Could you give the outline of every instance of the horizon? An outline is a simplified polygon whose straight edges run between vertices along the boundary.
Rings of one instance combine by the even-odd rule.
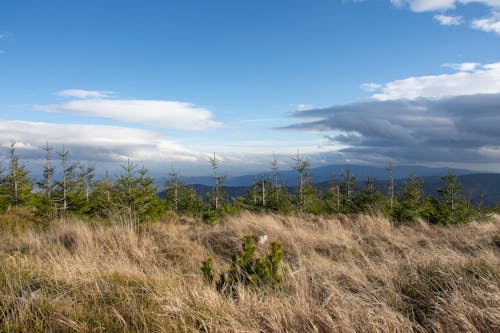
[[[43,2],[6,0],[0,8],[0,161],[6,163],[8,146],[14,139],[21,160],[36,171],[44,161],[43,147],[47,141],[54,149],[54,156],[64,144],[74,160],[103,169],[116,170],[129,159],[157,174],[175,171],[186,177],[210,175],[209,157],[216,152],[222,172],[231,177],[267,171],[274,153],[284,171],[291,169],[292,157],[299,153],[307,157],[313,167],[348,164],[384,167],[388,164],[448,168],[497,173],[500,167],[500,2],[493,0],[464,0],[308,1],[263,0],[242,2],[216,0],[199,3],[194,1],[152,1],[142,5],[132,1],[59,1]]]

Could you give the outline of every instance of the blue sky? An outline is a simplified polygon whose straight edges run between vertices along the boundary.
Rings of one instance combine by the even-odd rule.
[[[332,0],[172,1],[3,1],[0,5],[0,142],[5,148],[11,140],[16,140],[19,153],[35,165],[42,155],[40,147],[48,140],[57,149],[64,143],[77,159],[96,165],[117,165],[130,158],[153,169],[176,168],[188,174],[204,174],[208,165],[207,155],[216,151],[230,175],[267,168],[273,152],[277,153],[285,169],[295,151],[306,154],[314,165],[340,163],[445,165],[495,171],[500,165],[500,136],[494,128],[500,128],[500,114],[495,108],[500,88],[500,0],[398,0],[336,1]]]

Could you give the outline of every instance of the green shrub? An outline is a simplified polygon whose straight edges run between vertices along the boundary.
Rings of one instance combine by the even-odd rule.
[[[208,260],[202,262],[201,270],[202,270],[204,277],[209,283],[212,283],[214,277],[213,272],[213,258],[210,257],[206,259]]]
[[[242,251],[232,257],[231,265],[228,271],[220,273],[219,278],[215,283],[217,290],[222,293],[235,295],[236,291],[235,287],[238,284],[248,285],[254,288],[259,288],[265,286],[275,286],[282,281],[282,277],[279,272],[280,264],[284,254],[281,242],[271,242],[271,246],[268,256],[256,257],[257,246],[252,235],[247,235],[242,242]],[[213,266],[213,259],[209,257],[206,261],[202,262],[201,269],[206,280],[210,284],[214,281]]]

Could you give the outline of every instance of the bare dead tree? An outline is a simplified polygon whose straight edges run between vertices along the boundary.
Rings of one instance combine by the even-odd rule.
[[[273,155],[273,159],[271,163],[271,168],[273,176],[274,184],[274,189],[276,198],[276,202],[279,202],[279,187],[278,180],[280,168],[279,166],[279,162],[276,158],[274,152]]]
[[[214,208],[217,210],[219,207],[219,195],[220,177],[219,177],[217,172],[218,166],[218,161],[216,157],[216,155],[214,152],[213,157],[209,157],[209,161],[212,167],[214,174],[215,181],[214,196]]]
[[[392,210],[394,205],[394,203],[395,185],[394,180],[392,163],[390,162],[389,161],[389,165],[386,169],[388,173],[389,183],[388,188],[389,186],[390,209]]]

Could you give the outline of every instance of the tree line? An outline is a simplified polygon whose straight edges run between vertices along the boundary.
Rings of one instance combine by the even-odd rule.
[[[245,210],[258,212],[322,214],[342,214],[373,213],[382,214],[400,222],[406,222],[424,219],[431,223],[452,224],[465,224],[474,219],[487,219],[491,212],[482,206],[473,206],[462,194],[462,187],[455,173],[450,172],[443,177],[444,185],[436,190],[436,196],[425,196],[423,180],[411,175],[401,188],[396,188],[391,164],[387,169],[389,181],[384,192],[375,187],[375,179],[369,177],[365,180],[366,186],[360,190],[355,177],[348,168],[338,177],[332,174],[327,190],[314,185],[309,170],[310,164],[304,156],[297,154],[293,159],[293,168],[298,174],[299,182],[297,187],[290,188],[280,180],[280,164],[274,155],[270,165],[270,174],[255,180],[244,196],[230,198],[224,184],[225,179],[219,172],[219,160],[214,153],[208,160],[213,172],[214,184],[211,192],[201,195],[181,181],[178,172],[169,173],[170,177],[161,190],[162,196],[144,166],[140,167],[129,160],[121,168],[121,174],[111,177],[106,170],[104,178],[96,179],[94,167],[72,161],[70,153],[63,145],[58,153],[47,143],[44,149],[45,163],[41,176],[37,179],[32,179],[25,165],[21,162],[13,141],[8,150],[8,163],[4,166],[0,165],[0,212],[6,212],[18,208],[26,209],[40,218],[50,219],[72,215],[99,218],[125,219],[140,222],[156,220],[167,214],[189,215],[200,218],[209,223],[219,223],[225,216]]]

